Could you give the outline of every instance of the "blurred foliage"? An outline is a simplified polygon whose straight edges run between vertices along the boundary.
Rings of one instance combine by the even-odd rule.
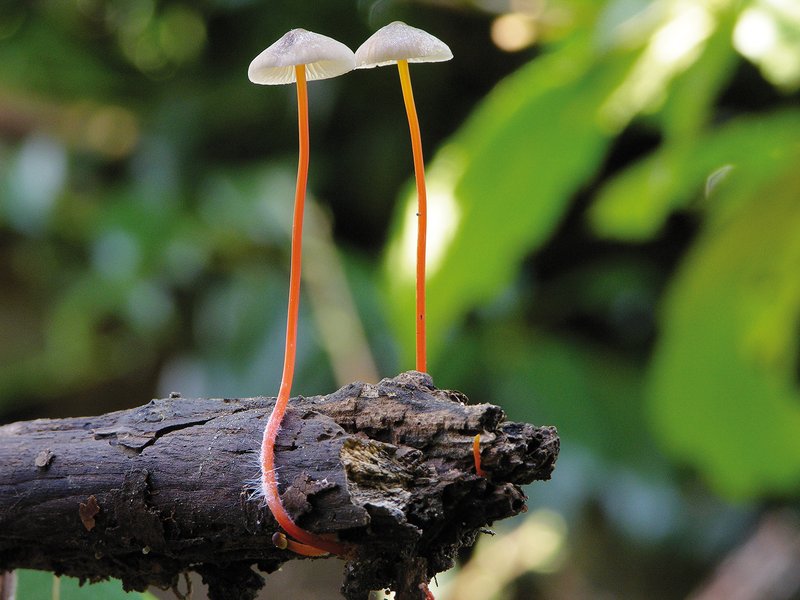
[[[0,420],[105,412],[165,394],[242,396],[275,393],[280,375],[296,145],[292,89],[255,87],[245,79],[250,58],[293,26],[328,34],[355,48],[376,28],[396,18],[427,29],[449,43],[456,58],[450,63],[411,68],[427,157],[430,212],[428,310],[430,370],[439,386],[461,389],[476,401],[500,403],[513,419],[558,425],[564,449],[552,484],[531,487],[534,509],[523,527],[496,546],[505,557],[514,548],[552,548],[538,563],[529,552],[512,566],[496,597],[597,597],[603,589],[630,599],[683,597],[730,545],[742,537],[765,499],[796,506],[800,490],[799,334],[800,330],[800,15],[793,3],[774,0],[577,0],[400,2],[392,0],[321,3],[234,1],[77,0],[10,5],[0,16]],[[407,129],[396,72],[380,68],[311,84],[311,203],[306,298],[302,304],[296,394],[323,393],[348,380],[388,375],[413,365],[413,256],[415,203]],[[566,594],[553,582],[558,573],[588,590]],[[665,563],[677,574],[665,584],[653,569]],[[611,554],[630,557],[629,569],[609,564]],[[474,566],[464,570],[465,581],[482,581]]]
[[[112,581],[82,585],[77,579],[69,577],[56,577],[52,574],[39,571],[21,570],[16,572],[17,578],[16,597],[21,599],[50,598],[61,600],[116,600],[120,599],[135,600],[157,600],[151,593],[128,593],[124,591],[119,581]]]

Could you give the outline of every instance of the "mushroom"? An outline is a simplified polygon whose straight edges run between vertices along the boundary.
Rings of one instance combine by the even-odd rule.
[[[438,62],[450,60],[453,56],[448,46],[439,39],[424,31],[397,20],[378,30],[359,47],[355,55],[357,69],[397,64],[410,131],[418,201],[418,224],[416,270],[416,370],[422,372],[427,371],[425,320],[425,270],[427,219],[427,202],[421,136],[413,95],[408,64],[419,62]]]
[[[274,445],[290,396],[295,364],[300,285],[303,217],[309,158],[309,139],[307,81],[334,77],[353,70],[355,63],[354,54],[348,47],[332,38],[301,29],[293,29],[258,55],[249,65],[248,76],[253,83],[265,85],[277,85],[297,82],[299,141],[299,155],[292,232],[290,278],[285,353],[282,378],[278,395],[264,431],[261,450],[261,484],[266,503],[279,524],[295,541],[280,533],[273,535],[273,541],[279,548],[286,548],[301,554],[317,556],[327,553],[346,554],[349,550],[346,545],[302,529],[294,521],[283,506],[278,490],[274,460]]]

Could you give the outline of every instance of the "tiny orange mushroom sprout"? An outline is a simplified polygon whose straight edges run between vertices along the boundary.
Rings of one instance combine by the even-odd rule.
[[[397,64],[410,131],[418,201],[418,224],[416,270],[416,371],[427,372],[426,344],[425,273],[427,223],[427,199],[420,128],[415,106],[408,63],[448,61],[453,58],[452,52],[446,44],[429,33],[396,20],[378,30],[358,48],[355,55],[357,69]]]
[[[354,54],[348,47],[332,38],[301,29],[293,29],[258,55],[249,66],[248,77],[254,84],[275,85],[296,83],[298,108],[299,154],[292,232],[290,278],[285,352],[282,378],[277,399],[264,431],[261,450],[261,474],[262,490],[268,506],[279,524],[293,540],[278,532],[272,538],[277,546],[310,556],[317,556],[329,553],[344,555],[348,548],[339,542],[304,530],[295,523],[284,507],[279,494],[274,461],[274,446],[290,396],[295,364],[300,286],[303,218],[309,159],[309,138],[307,81],[334,77],[353,70],[355,63]]]

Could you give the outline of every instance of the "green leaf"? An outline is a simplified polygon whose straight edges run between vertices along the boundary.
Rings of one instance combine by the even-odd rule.
[[[671,81],[659,115],[665,135],[669,143],[691,145],[698,134],[702,132],[714,118],[715,106],[718,96],[730,78],[737,64],[738,56],[731,42],[735,22],[740,12],[740,6],[735,5],[730,7],[723,7],[720,13],[715,15],[715,28],[703,45],[702,50],[688,67]]]
[[[737,170],[748,172],[739,180],[744,184],[752,186],[768,180],[786,165],[786,150],[792,147],[800,130],[800,111],[785,111],[767,115],[760,115],[737,119],[696,139],[693,144],[668,144],[633,165],[608,182],[598,196],[589,213],[589,222],[598,236],[631,241],[646,240],[656,235],[672,212],[685,207],[701,195],[708,177],[722,166],[731,165]]]
[[[608,55],[598,62],[595,48],[572,45],[527,65],[501,83],[474,113],[462,130],[437,154],[428,171],[429,220],[428,239],[428,326],[429,354],[432,362],[444,350],[446,332],[474,307],[492,299],[510,282],[524,256],[547,240],[564,215],[575,193],[598,168],[611,134],[602,127],[597,113],[631,60],[629,54]],[[384,265],[389,310],[402,347],[405,365],[413,354],[414,294],[414,251],[416,239],[416,196],[408,194],[397,216]]]
[[[561,436],[609,460],[640,468],[652,475],[654,471],[663,470],[663,464],[646,429],[642,399],[643,395],[642,372],[631,360],[604,347],[575,339],[561,338],[539,331],[510,327],[496,330],[484,343],[490,364],[496,395],[492,400],[502,402],[511,419],[544,424],[556,424]]]
[[[650,370],[649,399],[655,429],[663,444],[679,459],[700,469],[718,491],[733,497],[754,497],[800,490],[800,398],[796,378],[800,307],[800,175],[796,168],[800,154],[796,144],[784,153],[784,172],[765,184],[756,170],[740,170],[723,184],[722,194],[716,199],[709,223],[673,282],[663,313],[661,333]]]
[[[125,592],[121,581],[114,579],[98,583],[81,585],[78,579],[64,576],[57,578],[49,572],[20,569],[16,571],[17,579],[17,597],[21,599],[48,598],[58,598],[58,600],[114,600],[118,599],[133,600],[157,600],[151,593]]]

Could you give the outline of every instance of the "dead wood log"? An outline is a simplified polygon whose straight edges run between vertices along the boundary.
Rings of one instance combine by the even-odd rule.
[[[214,600],[253,598],[264,581],[251,567],[269,573],[297,555],[275,548],[270,540],[278,525],[258,498],[258,455],[262,431],[274,399],[186,399],[174,394],[138,408],[92,417],[19,422],[0,427],[0,572],[17,568],[41,569],[93,581],[109,577],[121,578],[126,589],[141,590],[150,585],[172,587],[181,573],[192,570],[201,573]],[[342,594],[349,599],[365,599],[370,589],[393,588],[399,600],[424,598],[420,584],[452,566],[459,548],[472,545],[481,528],[526,509],[520,485],[550,478],[560,445],[555,428],[507,422],[501,409],[490,404],[466,405],[460,393],[435,389],[429,375],[411,371],[375,384],[353,383],[327,396],[293,398],[275,448],[282,496],[289,511],[305,529],[333,534],[357,547],[357,556],[347,559]],[[488,478],[476,476],[470,447],[475,433],[482,433],[482,462]]]

